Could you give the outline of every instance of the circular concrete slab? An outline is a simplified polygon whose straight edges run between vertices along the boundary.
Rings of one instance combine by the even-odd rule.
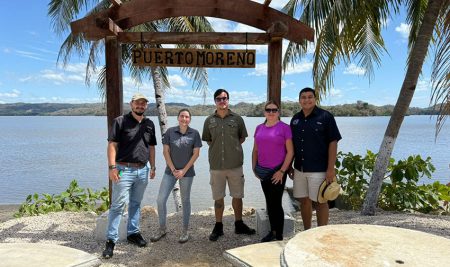
[[[58,245],[37,243],[0,243],[0,266],[28,267],[39,266],[39,267],[48,266],[75,266],[84,267],[99,266],[101,262],[99,259],[88,253],[75,249]]]
[[[281,255],[281,265],[291,267],[304,266],[440,266],[447,265],[450,261],[450,239],[422,232],[400,228],[372,225],[349,224],[345,225],[331,225],[315,228],[299,233],[287,243]]]

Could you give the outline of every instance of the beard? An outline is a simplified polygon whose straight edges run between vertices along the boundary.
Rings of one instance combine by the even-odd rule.
[[[144,110],[143,112],[139,112],[135,110],[132,111],[136,114],[136,115],[141,116],[144,114]]]

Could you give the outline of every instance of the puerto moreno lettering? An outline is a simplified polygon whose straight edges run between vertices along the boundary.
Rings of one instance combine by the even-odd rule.
[[[156,66],[179,67],[197,67],[220,68],[255,68],[256,50],[212,50],[190,49],[161,49],[145,48],[143,49],[132,49],[133,64],[139,66]]]

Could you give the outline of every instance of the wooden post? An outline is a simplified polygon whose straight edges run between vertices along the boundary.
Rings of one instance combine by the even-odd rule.
[[[268,79],[267,96],[267,100],[272,100],[277,101],[281,106],[281,84],[282,62],[282,38],[277,38],[271,41],[268,46]]]
[[[116,37],[111,37],[107,36],[105,39],[105,50],[106,72],[106,96],[107,118],[108,135],[110,134],[111,130],[112,123],[115,118],[123,114],[123,99],[122,76],[121,48],[121,47]],[[109,185],[109,200],[111,205],[112,184],[108,177]]]

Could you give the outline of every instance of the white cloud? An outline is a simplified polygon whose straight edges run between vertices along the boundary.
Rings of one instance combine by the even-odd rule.
[[[232,32],[233,30],[233,23],[227,20],[213,17],[207,17],[208,20],[211,24],[216,32]]]
[[[11,98],[16,98],[20,96],[21,92],[18,90],[15,89],[10,92],[6,92],[2,93],[0,91],[0,97]]]
[[[251,72],[247,75],[250,76],[263,76],[267,75],[267,63],[259,63],[255,65],[255,67],[254,71]]]
[[[285,73],[287,75],[302,73],[308,72],[312,70],[313,66],[313,62],[305,60],[300,61],[302,62],[296,63],[296,64],[292,66],[290,63]]]
[[[338,89],[332,88],[329,93],[329,97],[338,98],[342,98],[343,96],[342,91]]]
[[[287,0],[274,0],[270,3],[269,7],[279,10],[287,3]],[[254,0],[252,1],[257,2],[261,4],[264,3],[265,0]]]
[[[407,24],[403,23],[401,23],[399,27],[398,25],[395,29],[395,31],[399,33],[403,39],[408,39],[410,32],[410,30],[411,26]]]
[[[420,80],[419,80],[416,87],[416,91],[429,91],[431,88],[431,83],[429,78],[424,79]]]
[[[187,83],[180,75],[174,74],[176,75],[169,75],[169,81],[171,86],[174,87],[179,87],[179,86],[183,87],[187,85]]]
[[[352,63],[348,66],[347,66],[343,73],[345,74],[356,75],[364,75],[366,72],[365,68],[359,67],[356,64]]]

